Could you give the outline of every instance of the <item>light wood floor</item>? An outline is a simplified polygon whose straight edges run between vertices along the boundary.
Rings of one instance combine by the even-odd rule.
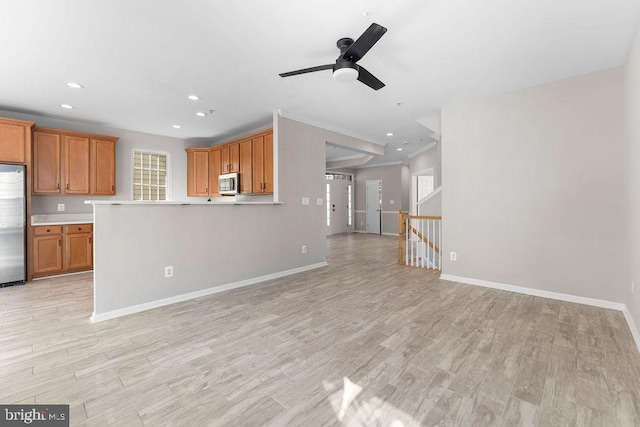
[[[431,272],[395,265],[395,238],[357,234],[328,237],[329,267],[258,285],[96,324],[87,322],[92,310],[92,276],[88,274],[40,281],[20,287],[0,289],[0,403],[70,403],[72,425],[297,425],[407,426],[414,425],[531,425],[627,426],[640,424],[640,358],[621,312],[441,281]]]

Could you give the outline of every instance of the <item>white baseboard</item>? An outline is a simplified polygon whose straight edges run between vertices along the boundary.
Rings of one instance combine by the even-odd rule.
[[[136,305],[102,313],[93,313],[90,319],[91,323],[95,323],[156,308],[189,300],[250,285],[299,273],[326,266],[329,264],[325,261],[323,262],[283,271],[245,280],[213,287],[201,290]]]
[[[389,236],[393,236],[397,237],[400,235],[397,233],[380,233],[383,235]]]
[[[622,311],[627,322],[627,324],[631,332],[639,351],[640,351],[640,333],[628,308],[625,304]]]
[[[636,344],[639,352],[640,350],[640,333],[626,305],[621,303],[592,298],[584,297],[561,293],[505,284],[477,279],[451,275],[445,274],[441,274],[439,279],[489,288],[508,291],[523,294],[558,300],[563,301],[622,311]]]

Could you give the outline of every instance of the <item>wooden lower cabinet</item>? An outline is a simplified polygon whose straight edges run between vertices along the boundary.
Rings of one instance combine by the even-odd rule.
[[[34,236],[32,248],[33,252],[33,265],[34,273],[42,276],[46,275],[62,273],[63,268],[62,253],[62,233],[58,234],[38,236]]]
[[[89,270],[93,268],[92,249],[92,227],[89,223],[82,225],[75,225],[65,226],[64,234],[65,236],[65,261],[64,266],[66,270],[70,271],[85,270]]]
[[[37,278],[46,276],[90,270],[93,268],[93,237],[91,224],[76,224],[63,226],[33,226],[32,262],[33,266],[33,276]]]

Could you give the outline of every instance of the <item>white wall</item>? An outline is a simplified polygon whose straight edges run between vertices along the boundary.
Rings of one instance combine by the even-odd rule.
[[[445,274],[623,303],[626,294],[622,286],[625,277],[624,174],[625,161],[624,142],[623,69],[617,68],[514,92],[448,106],[442,109],[443,232],[445,253],[457,251],[459,261],[453,262],[444,256],[443,270]]]
[[[625,94],[627,143],[626,148],[627,194],[627,207],[626,211],[628,229],[627,233],[628,245],[627,279],[625,283],[623,297],[636,325],[640,327],[640,31],[638,31],[633,42],[628,58],[625,70]],[[631,294],[630,283],[633,279],[635,283],[635,291]]]
[[[186,294],[220,288],[226,285],[320,264],[326,262],[326,241],[325,237],[326,205],[318,206],[314,200],[325,197],[325,145],[328,131],[278,116],[275,140],[280,205],[238,206],[218,206],[98,205],[95,209],[95,314],[100,318],[121,310],[133,310],[138,306],[169,298],[178,298]],[[175,276],[171,279],[164,279],[163,272],[166,265],[173,265]],[[302,206],[302,197],[308,197],[312,203]],[[307,245],[307,254],[301,254],[301,245]]]
[[[435,188],[441,185],[442,180],[441,155],[441,143],[438,142],[436,146],[411,158],[409,162],[410,174],[416,174],[434,167],[434,182]]]
[[[89,198],[96,199],[106,199],[131,200],[132,196],[131,178],[132,174],[132,149],[147,149],[168,153],[171,168],[170,181],[171,193],[174,200],[187,200],[186,193],[186,153],[184,149],[190,145],[186,140],[125,130],[99,125],[57,119],[27,114],[23,114],[6,111],[0,111],[0,116],[24,119],[36,122],[37,126],[114,136],[120,137],[116,144],[116,188],[117,194],[113,196],[84,196],[36,195],[32,197],[32,214],[44,214],[57,213],[57,203],[65,203],[65,213],[77,213],[92,212],[92,207],[83,203]]]
[[[403,168],[409,169],[404,165],[391,165],[356,169],[355,200],[355,231],[366,231],[366,180],[382,180],[382,234],[397,234],[397,212],[404,208],[404,198],[408,197],[408,191],[403,186]]]

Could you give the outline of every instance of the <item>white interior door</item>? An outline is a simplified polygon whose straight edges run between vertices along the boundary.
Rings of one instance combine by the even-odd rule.
[[[328,218],[327,229],[327,234],[333,234],[351,232],[353,228],[351,214],[350,203],[352,203],[352,198],[350,198],[350,193],[349,188],[352,187],[352,182],[336,180],[327,181],[327,198],[328,202],[327,207]]]
[[[366,229],[367,233],[380,234],[381,232],[381,204],[382,180],[366,180]]]

